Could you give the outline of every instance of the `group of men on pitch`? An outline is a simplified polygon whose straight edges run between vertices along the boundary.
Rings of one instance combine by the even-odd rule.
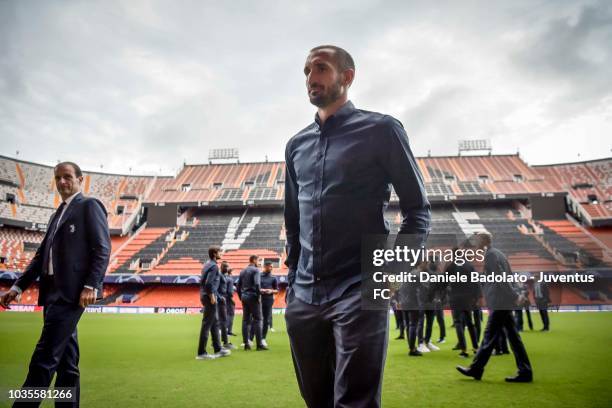
[[[460,357],[469,357],[465,333],[467,329],[473,352],[478,352],[483,316],[480,303],[482,292],[480,283],[470,281],[470,274],[477,269],[468,261],[456,262],[452,260],[445,264],[435,261],[426,261],[419,263],[413,272],[417,277],[420,271],[426,271],[431,274],[441,274],[445,272],[451,275],[459,275],[465,278],[464,281],[427,283],[419,282],[402,284],[391,298],[391,306],[395,316],[396,328],[399,332],[398,340],[408,338],[409,356],[421,356],[425,353],[441,350],[432,340],[434,320],[438,322],[439,330],[438,344],[445,343],[446,331],[444,320],[444,309],[446,305],[450,307],[453,325],[457,336],[457,343],[452,350],[459,350]],[[506,304],[509,308],[515,306],[514,319],[517,331],[523,331],[523,311],[525,311],[530,330],[534,330],[530,312],[529,287],[524,283],[512,283],[513,289],[516,294],[516,302]],[[548,288],[545,283],[533,281],[533,296],[542,319],[543,327],[540,331],[549,331],[548,307],[550,300]],[[493,349],[493,354],[509,354],[507,334],[505,329],[500,331],[497,341]],[[474,249],[474,243],[469,239],[453,249]]]
[[[232,270],[227,262],[223,261],[219,267],[218,263],[221,258],[221,248],[212,245],[208,252],[210,259],[203,265],[200,288],[200,298],[204,310],[196,359],[201,360],[208,360],[231,355],[231,350],[236,348],[229,340],[229,336],[236,336],[233,332],[234,304],[233,295],[235,290],[242,304],[243,315],[242,326],[243,347],[245,351],[251,350],[255,338],[257,351],[269,350],[266,340],[267,333],[272,330],[272,311],[274,300],[274,296],[278,291],[278,281],[271,273],[274,265],[269,261],[264,262],[264,269],[263,274],[258,267],[258,255],[250,255],[248,266],[242,270],[236,283],[231,276]],[[213,353],[208,353],[206,349],[209,335],[212,340]]]

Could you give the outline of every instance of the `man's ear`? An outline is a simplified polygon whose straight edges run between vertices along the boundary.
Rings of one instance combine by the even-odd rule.
[[[355,76],[355,70],[353,69],[348,69],[343,71],[343,75],[344,79],[343,81],[344,85],[348,88],[351,86]]]

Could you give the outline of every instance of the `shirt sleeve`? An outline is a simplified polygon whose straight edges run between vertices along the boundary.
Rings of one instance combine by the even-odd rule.
[[[297,268],[301,246],[299,240],[300,229],[299,226],[299,213],[298,190],[297,180],[291,156],[291,141],[286,145],[285,160],[286,165],[285,167],[284,216],[286,235],[286,252],[287,256],[284,264],[289,268],[287,277],[290,286],[292,285],[295,278],[295,272]]]
[[[402,218],[399,234],[417,234],[427,236],[430,228],[430,204],[427,198],[424,182],[416,161],[409,146],[407,135],[401,123],[390,116],[386,116],[383,121],[385,128],[384,133],[387,143],[379,143],[384,149],[381,161],[399,199]]]
[[[255,288],[255,293],[260,293],[261,287],[261,274],[259,270],[257,269],[254,274],[253,281]]]

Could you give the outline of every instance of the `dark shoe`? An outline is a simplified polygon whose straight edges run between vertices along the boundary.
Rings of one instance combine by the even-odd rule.
[[[228,332],[228,335],[233,336],[237,336],[237,334],[230,332]]]
[[[394,339],[398,340],[402,340],[406,338],[402,335],[401,335],[396,338]]]
[[[463,351],[460,354],[459,352],[459,356],[464,358],[468,358],[469,356],[469,354],[467,352]]]
[[[251,346],[249,344],[245,344],[244,346],[244,350],[247,351],[251,350]]]
[[[550,330],[548,328],[544,328],[539,331],[545,332],[548,332]]]
[[[454,350],[460,350],[463,348],[458,344],[457,344],[451,349]]]
[[[416,350],[413,350],[409,351],[408,355],[411,356],[422,356],[423,354],[419,351],[415,349]]]
[[[523,374],[519,374],[515,376],[511,377],[506,377],[505,380],[506,382],[515,383],[529,383],[533,381],[533,377],[532,373],[527,373]]]
[[[262,345],[258,345],[256,349],[258,351],[266,351],[270,349],[266,346]]]
[[[469,377],[472,377],[477,380],[481,380],[483,372],[481,371],[477,371],[471,368],[466,368],[461,366],[457,366],[456,369],[462,374]]]

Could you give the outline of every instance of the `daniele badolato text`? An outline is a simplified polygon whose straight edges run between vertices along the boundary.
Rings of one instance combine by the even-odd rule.
[[[480,263],[484,261],[485,251],[481,249],[431,249],[422,247],[414,248],[406,246],[397,246],[392,249],[376,249],[372,251],[371,261],[367,275],[371,279],[370,284],[365,285],[370,293],[367,297],[371,300],[388,300],[394,291],[403,284],[456,283],[477,283],[481,284],[500,283],[525,283],[533,278],[536,282],[557,283],[591,283],[595,282],[595,276],[589,273],[553,274],[542,272],[536,274],[526,273],[510,273],[506,271],[494,271],[487,273],[472,271],[468,274],[444,272],[445,266],[452,262],[459,266],[463,266],[466,262],[473,263]],[[416,267],[424,262],[436,262],[440,267],[435,271]]]

